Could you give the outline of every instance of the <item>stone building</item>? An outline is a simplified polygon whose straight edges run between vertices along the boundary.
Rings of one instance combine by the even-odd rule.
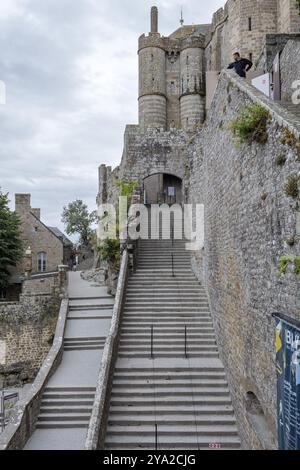
[[[73,244],[65,235],[56,228],[46,226],[41,220],[41,213],[40,209],[31,208],[31,194],[15,194],[15,210],[21,220],[22,239],[24,245],[24,249],[30,248],[32,252],[32,274],[53,272],[57,272],[59,264],[68,264],[71,256]],[[13,279],[15,282],[19,277],[24,275],[24,258],[12,271]]]
[[[151,13],[150,32],[140,36],[138,45],[139,65],[139,125],[126,125],[124,140],[124,149],[121,164],[114,171],[103,164],[99,169],[99,183],[98,204],[110,201],[115,202],[118,192],[118,180],[138,180],[145,202],[168,202],[174,193],[173,202],[182,202],[186,191],[186,174],[189,164],[186,150],[191,134],[200,129],[205,119],[205,108],[210,106],[206,103],[206,93],[213,94],[215,88],[216,76],[214,76],[211,86],[205,78],[208,71],[219,71],[232,61],[232,54],[236,51],[258,63],[260,70],[265,71],[267,61],[271,68],[276,53],[283,49],[290,37],[298,37],[297,33],[300,29],[300,19],[294,0],[228,0],[226,4],[214,14],[211,24],[183,25],[168,37],[162,36],[158,31],[158,9],[152,6]]]
[[[239,51],[241,55],[250,59],[255,63],[259,59],[265,40],[267,34],[288,34],[300,32],[300,19],[295,0],[228,0],[223,8],[219,9],[213,16],[211,28],[207,38],[205,54],[206,58],[206,66],[207,70],[212,70],[219,71],[227,65],[232,59],[232,53]]]
[[[282,50],[282,97],[288,102],[291,83],[300,74],[299,55],[300,17],[293,0],[230,0],[213,17],[212,25],[183,26],[166,38],[158,33],[156,7],[151,11],[151,31],[148,36],[142,35],[139,40],[139,125],[128,125],[125,130],[124,149],[120,166],[113,170],[105,165],[100,165],[98,203],[117,202],[119,180],[137,180],[145,203],[178,202],[203,203],[206,209],[204,249],[192,255],[193,270],[207,291],[222,360],[225,365],[244,448],[269,449],[277,447],[277,398],[274,336],[275,332],[273,312],[282,312],[299,323],[299,279],[291,267],[284,278],[279,276],[278,263],[281,256],[299,254],[300,226],[299,205],[285,194],[284,188],[292,175],[299,171],[299,152],[300,120],[282,103],[277,104],[228,71],[221,74],[209,113],[205,115],[203,107],[205,96],[205,72],[210,70],[219,71],[227,65],[235,51],[260,63],[261,70],[268,70],[267,64],[272,65],[275,55]],[[266,129],[268,139],[266,145],[246,144],[238,147],[229,129],[230,124],[249,103],[258,103],[270,112],[270,121]],[[295,57],[295,69],[290,68],[291,57]],[[171,202],[167,197],[171,193],[176,195]]]

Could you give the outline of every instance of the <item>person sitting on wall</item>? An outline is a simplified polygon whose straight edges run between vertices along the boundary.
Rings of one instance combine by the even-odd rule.
[[[234,62],[229,65],[227,69],[235,69],[236,73],[242,78],[246,78],[246,72],[247,72],[252,68],[253,64],[250,60],[241,57],[239,52],[235,52],[237,53],[233,54]]]

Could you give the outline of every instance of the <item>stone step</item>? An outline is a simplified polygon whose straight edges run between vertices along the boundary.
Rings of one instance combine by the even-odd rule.
[[[165,352],[175,351],[184,353],[185,349],[184,348],[184,343],[177,345],[171,343],[168,345],[153,345],[153,350],[154,354]],[[150,344],[148,345],[134,345],[136,346],[128,345],[120,345],[119,348],[120,353],[127,352],[150,352]],[[218,350],[216,344],[208,345],[192,345],[188,343],[187,346],[187,352],[202,352],[207,351],[209,352]]]
[[[145,407],[139,404],[137,405],[112,405],[110,412],[110,416],[114,419],[119,419],[117,418],[126,416],[126,419],[136,419],[134,417],[147,416],[149,420],[150,415],[158,419],[175,419],[178,417],[192,416],[193,418],[198,417],[203,419],[206,417],[220,418],[221,416],[234,417],[234,413],[231,404],[202,404],[196,405],[192,402],[187,405],[177,404],[176,408],[167,404],[160,405],[158,404],[153,407]]]
[[[155,359],[162,358],[184,358],[184,352],[179,351],[167,352],[162,352],[154,351],[154,355],[153,353]],[[149,358],[150,356],[150,352],[144,352],[146,353],[140,352],[120,352],[119,357],[122,358]],[[218,358],[218,352],[193,352],[189,351],[188,354],[188,358],[194,358],[192,357],[203,358]]]
[[[142,382],[147,380],[154,381],[168,381],[173,384],[174,379],[177,383],[182,381],[185,383],[192,381],[192,383],[199,381],[213,381],[215,382],[224,381],[226,377],[224,371],[218,372],[212,371],[192,372],[188,371],[182,372],[168,372],[162,373],[155,371],[148,371],[128,373],[115,372],[114,378],[117,382],[130,380],[130,383],[138,381]]]
[[[133,333],[137,333],[150,334],[149,329],[153,325],[145,325],[142,327],[138,327],[133,325],[129,326],[123,326],[125,325],[121,326],[121,331],[122,335],[124,334]],[[166,335],[171,335],[175,333],[182,333],[184,326],[180,325],[181,326],[168,325],[170,326],[164,326],[159,328],[161,334],[162,332]],[[200,327],[196,326],[197,327],[193,326],[192,330],[191,328],[191,333],[209,333],[214,334],[214,330],[212,326],[204,326]]]
[[[86,342],[93,341],[104,342],[106,341],[106,337],[66,337],[68,338],[64,338],[64,342]]]
[[[169,305],[173,306],[177,306],[177,305],[181,306],[185,305],[193,307],[199,307],[203,308],[204,307],[208,308],[209,306],[207,300],[203,300],[187,298],[182,298],[182,297],[170,299],[171,298],[163,298],[153,297],[152,300],[139,298],[135,299],[131,299],[127,297],[126,300],[126,306],[134,307],[145,306],[145,307],[153,305],[157,306],[161,306],[165,308],[169,306]]]
[[[96,296],[86,297],[76,296],[78,297],[71,296],[70,295],[69,300],[70,302],[77,301],[87,301],[87,303],[91,300],[99,300],[108,299],[106,300],[112,299],[112,297],[108,295],[106,296]]]
[[[148,333],[142,334],[130,333],[132,334],[122,334],[121,339],[123,341],[150,341],[149,332]],[[204,333],[202,334],[190,332],[189,335],[190,340],[197,341],[197,340],[202,341],[215,341],[215,333]],[[154,338],[155,341],[162,340],[162,341],[167,340],[171,341],[174,340],[182,340],[184,332],[179,333],[181,334],[173,334],[170,336],[166,337],[164,333],[161,334],[157,331]]]
[[[137,320],[133,319],[134,320],[125,319],[122,324],[123,328],[136,326],[137,327],[142,327],[147,328],[150,330],[152,327],[157,328],[181,327],[181,332],[186,326],[192,331],[201,326],[205,327],[212,327],[211,319],[200,319],[194,320],[190,322],[189,319],[182,318],[182,319],[177,318],[163,319],[152,317],[153,318],[147,319],[143,322],[141,320]]]
[[[237,436],[237,429],[235,424],[212,425],[212,426],[203,424],[203,425],[194,423],[191,425],[185,425],[175,428],[171,425],[163,424],[158,427],[158,435],[160,439],[164,436],[170,437],[174,436],[175,439],[181,436],[198,436],[214,436],[218,437],[225,436]],[[138,438],[138,442],[145,437],[151,436],[155,435],[155,426],[143,424],[142,426],[128,425],[118,425],[109,425],[107,429],[108,439],[113,436],[135,436]]]
[[[46,387],[45,390],[45,392],[67,392],[65,393],[72,392],[94,392],[96,391],[96,387]]]
[[[127,396],[125,400],[123,399],[126,397],[111,397],[111,406],[121,406],[128,407],[141,406],[145,408],[149,407],[166,406],[172,406],[174,411],[176,411],[174,407],[186,406],[190,405],[192,407],[196,405],[231,405],[231,401],[229,396],[218,396],[212,395],[204,396],[191,400],[188,396],[178,397],[175,396],[171,398],[170,396],[160,397],[156,397],[153,400],[153,393],[152,396],[147,397],[147,401],[143,395],[136,397],[130,397],[130,401]]]
[[[64,346],[64,351],[70,351],[68,352],[75,351],[79,351],[100,350],[104,348],[104,345],[93,346],[89,346],[88,345],[84,346]]]
[[[109,316],[98,314],[100,315],[95,314],[93,315],[75,315],[77,316],[72,315],[68,315],[67,319],[70,320],[74,321],[83,320],[98,320],[107,319],[111,319],[112,315],[109,315]]]
[[[125,374],[131,374],[135,375],[141,373],[165,373],[169,374],[186,373],[224,373],[224,367],[215,365],[208,364],[202,367],[189,366],[185,367],[171,367],[173,366],[165,367],[156,365],[153,369],[153,365],[149,365],[149,367],[119,367],[118,364],[115,368],[115,372]]]
[[[36,429],[66,429],[75,428],[73,429],[82,428],[87,429],[89,424],[89,421],[53,421],[51,422],[37,422],[36,427]]]
[[[164,340],[158,340],[154,337],[153,341],[153,345],[156,346],[184,346],[185,342],[185,338],[181,338],[181,340],[175,340],[166,336]],[[134,340],[127,340],[121,339],[120,346],[131,346],[135,347],[141,346],[145,346],[149,347],[151,343],[150,336],[149,334],[147,339],[138,341]],[[216,343],[214,339],[206,340],[192,340],[188,337],[188,345],[194,345],[203,346],[207,345],[212,346],[216,346]]]
[[[125,389],[133,389],[146,388],[153,389],[178,388],[186,388],[190,387],[195,388],[207,387],[214,388],[227,387],[227,382],[223,379],[213,379],[208,380],[194,379],[193,381],[176,379],[172,380],[156,379],[137,380],[132,383],[120,380],[114,378],[113,383],[113,387],[116,389],[120,388]]]
[[[185,426],[187,425],[194,426],[195,424],[212,426],[225,425],[236,426],[234,415],[209,415],[199,416],[189,415],[189,417],[182,416],[182,414],[176,415],[165,415],[160,413],[157,417],[155,412],[152,417],[146,414],[141,414],[137,416],[120,416],[114,415],[110,416],[108,423],[109,426],[139,426],[141,427],[145,425],[147,428],[156,424],[159,426]]]
[[[229,395],[229,390],[227,386],[217,388],[208,386],[200,388],[193,389],[194,387],[187,384],[186,388],[179,387],[177,390],[174,384],[171,390],[167,390],[163,387],[162,389],[156,388],[153,390],[144,389],[144,387],[132,389],[124,390],[112,390],[111,396],[113,399],[118,398],[127,398],[131,401],[133,399],[141,398],[148,399],[153,399],[154,395],[156,399],[162,398],[173,397],[178,398],[182,397],[183,398],[192,397],[196,399],[203,396],[208,397],[223,397]]]
[[[97,310],[98,311],[110,309],[112,309],[112,304],[103,305],[105,304],[101,305],[90,305],[82,306],[84,305],[78,306],[70,306],[69,309],[70,312],[79,311],[83,312],[88,310],[91,311]]]
[[[44,392],[43,396],[43,400],[56,399],[65,399],[63,400],[70,399],[87,399],[89,398],[94,399],[95,392],[85,391],[55,391],[51,391],[49,390]]]
[[[240,448],[240,441],[237,435],[225,435],[211,434],[208,436],[201,436],[194,433],[193,435],[187,436],[187,439],[183,439],[184,435],[159,435],[158,445],[158,449],[168,450],[169,449],[192,449],[211,448],[213,443],[217,443],[222,448],[226,447],[231,448]],[[142,449],[144,448],[155,449],[155,435],[154,433],[150,436],[123,435],[121,440],[119,435],[108,435],[105,447],[106,449],[113,448],[120,450],[123,449]]]
[[[57,415],[62,414],[62,415],[69,414],[77,414],[75,413],[83,414],[87,413],[90,417],[90,415],[92,411],[92,407],[91,406],[87,407],[71,406],[67,407],[68,406],[42,406],[40,410],[41,415],[46,414],[44,415],[51,414]]]
[[[57,410],[57,407],[92,407],[94,403],[94,395],[92,399],[68,399],[70,398],[64,399],[65,398],[57,399],[45,399],[44,396],[41,403],[41,407],[53,407]]]
[[[178,312],[174,311],[176,306],[178,310],[178,306],[176,305],[169,307],[167,305],[163,305],[160,307],[156,305],[152,306],[147,304],[143,305],[144,304],[135,306],[130,304],[129,305],[126,301],[124,309],[124,313],[129,312],[135,313],[139,313],[143,316],[143,313],[152,313],[169,312],[170,314],[175,313],[179,313],[183,312],[190,313],[194,313],[197,315],[198,312],[206,312],[209,317],[210,312],[206,305],[201,305],[193,306],[195,305],[185,306],[180,306],[180,311]]]
[[[86,412],[82,413],[77,412],[77,413],[58,414],[50,413],[49,414],[45,413],[41,413],[38,418],[38,422],[44,422],[48,421],[52,422],[55,421],[55,422],[66,421],[70,422],[73,421],[83,421],[88,423],[90,418],[90,413]]]

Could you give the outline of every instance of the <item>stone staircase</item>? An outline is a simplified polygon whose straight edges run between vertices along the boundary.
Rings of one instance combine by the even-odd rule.
[[[140,241],[139,260],[136,272],[129,278],[122,322],[118,358],[114,374],[105,447],[107,449],[148,449],[157,450],[218,448],[225,449],[239,449],[240,443],[224,368],[219,358],[211,316],[205,290],[200,286],[190,268],[190,256],[185,250],[184,240],[160,240]]]
[[[74,387],[64,388],[54,387],[52,388],[46,388],[42,399],[39,417],[36,426],[37,429],[44,429],[77,428],[87,428],[89,423],[96,388],[86,388],[82,387],[78,388]]]
[[[61,363],[49,380],[43,394],[35,431],[29,440],[25,448],[27,450],[83,450],[85,446],[85,441],[93,406],[102,354],[108,332],[109,332],[114,301],[112,297],[107,295],[106,288],[97,286],[90,282],[82,279],[79,272],[70,272],[69,277],[69,306],[64,337],[64,351]]]

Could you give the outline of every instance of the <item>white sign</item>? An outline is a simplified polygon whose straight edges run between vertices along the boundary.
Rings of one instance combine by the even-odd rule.
[[[0,365],[5,365],[6,363],[6,341],[0,340]]]
[[[253,79],[252,80],[252,85],[267,96],[270,97],[270,83],[271,85],[270,74],[268,73],[263,75],[262,75]]]
[[[173,197],[175,196],[175,187],[168,187],[168,196]]]

